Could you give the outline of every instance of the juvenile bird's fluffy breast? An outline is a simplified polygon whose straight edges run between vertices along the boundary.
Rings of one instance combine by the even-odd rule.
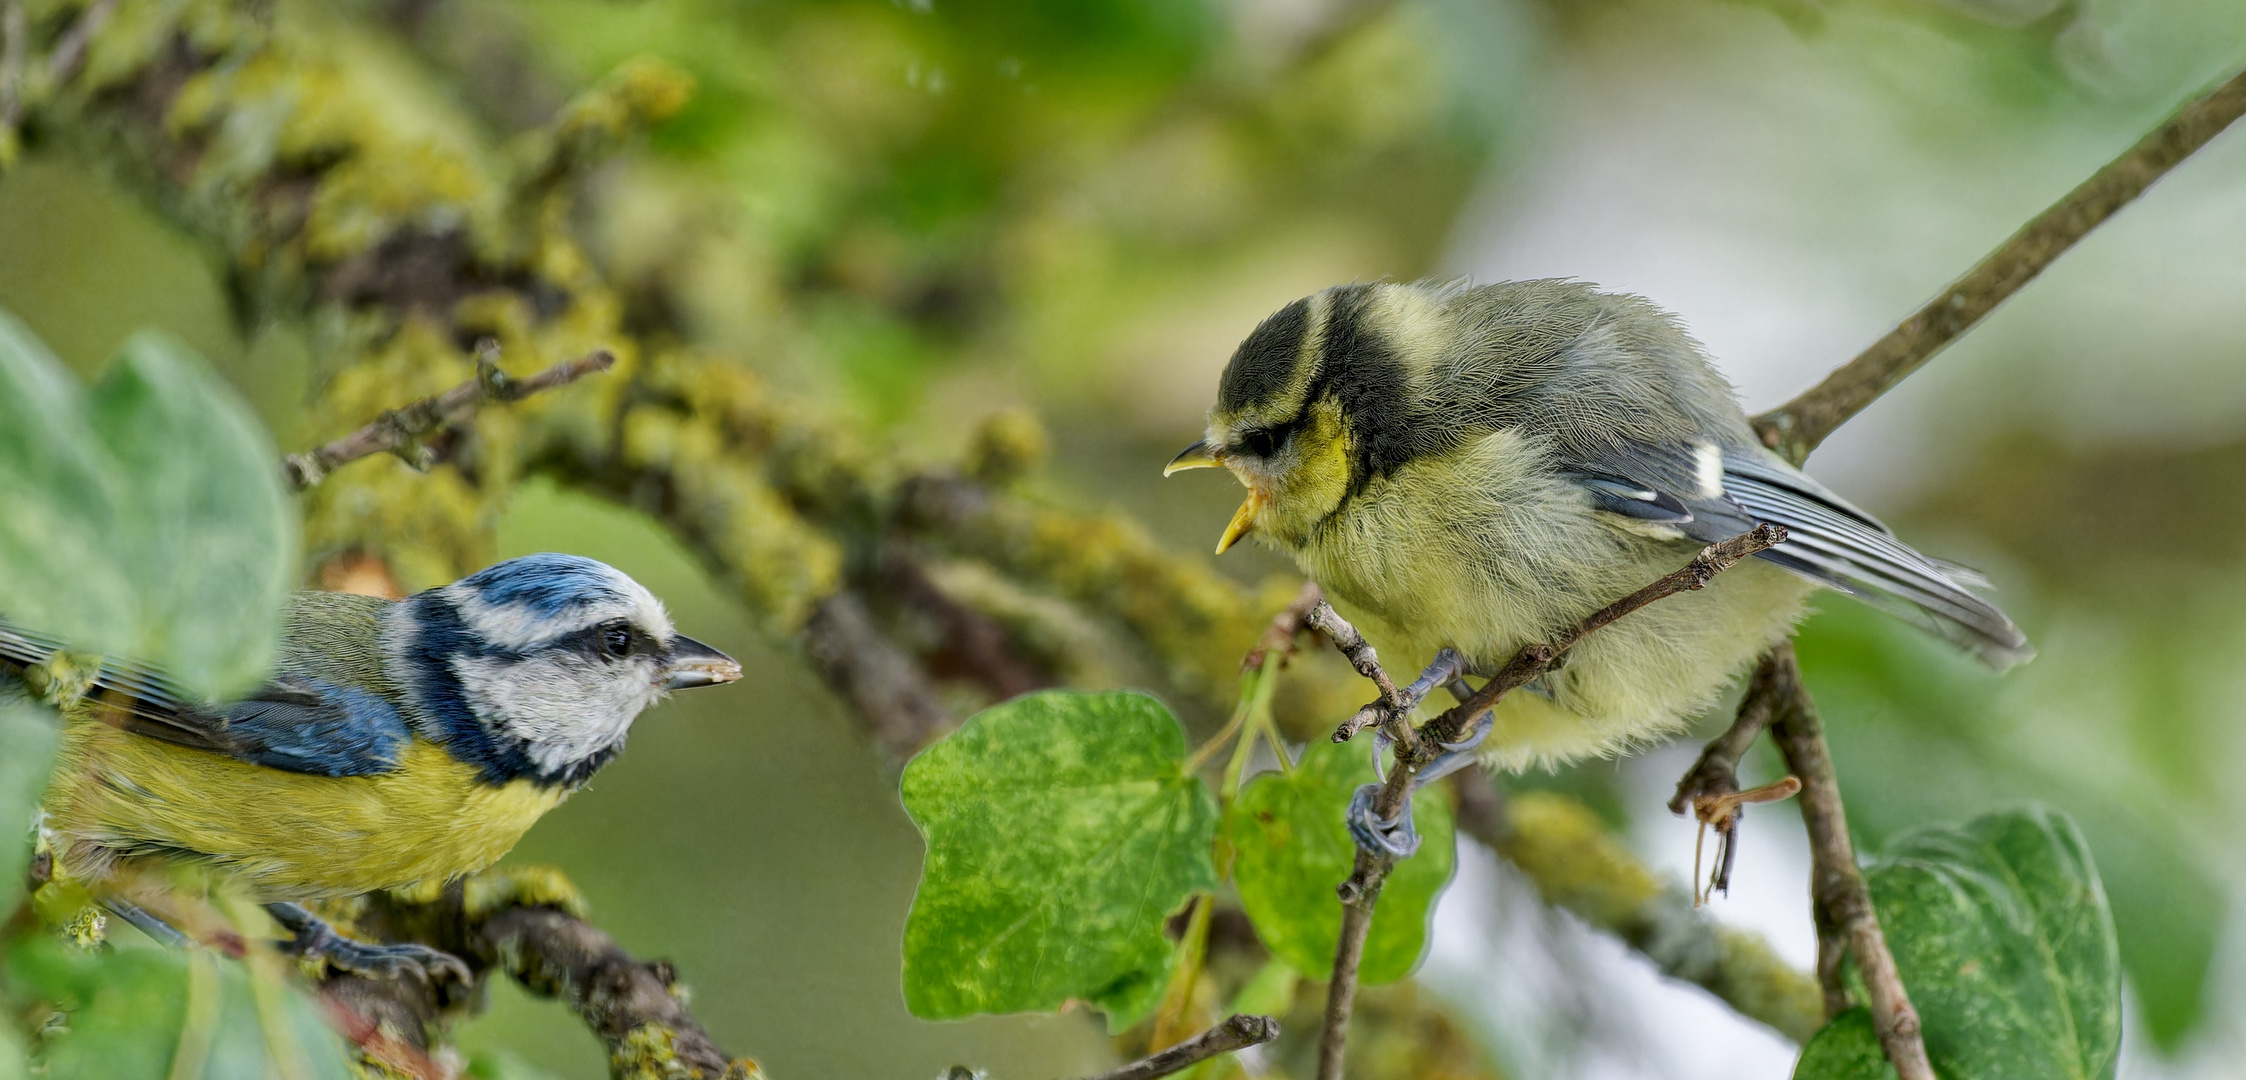
[[[1598,514],[1580,487],[1553,469],[1546,444],[1515,429],[1501,429],[1451,452],[1404,465],[1345,504],[1296,554],[1305,572],[1324,585],[1337,608],[1363,630],[1395,673],[1415,671],[1443,647],[1456,648],[1480,669],[1493,672],[1525,646],[1548,639],[1606,604],[1685,564],[1699,545],[1662,541],[1615,526]],[[1618,752],[1673,732],[1713,701],[1731,675],[1789,630],[1812,586],[1773,566],[1750,560],[1702,589],[1656,603],[1588,638],[1571,651],[1567,665],[1543,680],[1550,698],[1517,691],[1502,706],[1485,757],[1512,769]]]

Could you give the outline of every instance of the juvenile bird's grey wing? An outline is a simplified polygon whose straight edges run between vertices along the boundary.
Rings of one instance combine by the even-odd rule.
[[[1751,448],[1728,448],[1724,458],[1724,494],[1756,519],[1786,526],[1787,542],[1758,556],[1849,594],[1964,647],[2000,670],[2032,658],[2035,652],[2023,634],[2002,611],[1969,589],[1987,583],[1978,573],[1928,557],[1896,539],[1890,529],[1798,471]]]
[[[395,768],[412,734],[409,724],[392,704],[365,689],[306,675],[280,674],[238,702],[202,703],[181,691],[160,672],[143,664],[104,659],[88,691],[97,717],[128,732],[276,769],[327,776],[373,775]],[[56,639],[0,621],[0,665],[17,669],[43,663],[65,646]]]
[[[1563,453],[1562,471],[1580,483],[1598,509],[1648,524],[1669,526],[1684,537],[1710,542],[1750,531],[1756,523],[1742,507],[1722,497],[1722,455],[1713,442],[1644,443],[1628,442],[1592,450]]]
[[[2033,649],[2007,616],[1969,588],[1987,584],[1977,573],[1925,556],[1896,539],[1888,528],[1804,475],[1750,447],[1720,447],[1711,441],[1668,444],[1630,443],[1564,463],[1601,510],[1668,528],[1707,544],[1743,533],[1764,521],[1786,527],[1788,541],[1756,556],[1854,597],[1964,647],[2000,669],[2033,657]]]

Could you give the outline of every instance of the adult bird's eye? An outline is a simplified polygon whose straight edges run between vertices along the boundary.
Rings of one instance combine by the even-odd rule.
[[[631,633],[628,625],[621,622],[606,624],[601,629],[600,641],[604,653],[612,657],[620,657],[628,653],[631,643]]]
[[[1243,442],[1247,450],[1253,455],[1259,457],[1270,457],[1278,448],[1280,436],[1270,428],[1259,428],[1247,432],[1243,437]]]

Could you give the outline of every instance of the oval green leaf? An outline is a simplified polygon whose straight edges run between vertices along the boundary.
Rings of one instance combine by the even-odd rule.
[[[0,617],[69,642],[74,649],[127,657],[154,665],[191,694],[215,698],[250,687],[266,674],[273,655],[280,611],[296,570],[296,520],[278,474],[275,451],[245,403],[187,347],[160,335],[140,334],[129,341],[91,393],[86,393],[20,323],[0,314],[0,507]]]
[[[209,697],[255,685],[271,670],[278,616],[293,581],[296,557],[293,515],[278,472],[276,451],[244,401],[181,342],[145,331],[131,338],[88,397],[90,418],[117,467],[128,502],[116,515],[126,546],[126,565],[140,600],[139,636],[130,654],[160,664],[182,687]]]
[[[2096,1080],[2109,1074],[2117,1057],[2121,1027],[2121,985],[2118,946],[2108,905],[2086,843],[2072,822],[2058,811],[2036,807],[1982,816],[1959,828],[1932,829],[1901,838],[1867,877],[1876,909],[1905,984],[1924,1025],[1926,1046],[1938,1072],[1952,1080]]]
[[[1343,816],[1356,788],[1375,779],[1365,746],[1317,742],[1291,772],[1265,772],[1245,787],[1226,817],[1224,835],[1235,852],[1234,875],[1242,901],[1260,937],[1273,954],[1307,976],[1323,979],[1330,973],[1339,937],[1342,909],[1335,890],[1354,870],[1355,848]],[[1423,841],[1418,853],[1395,864],[1378,901],[1360,970],[1360,980],[1368,985],[1394,981],[1410,973],[1424,952],[1433,902],[1454,872],[1455,852],[1450,806],[1439,791],[1424,789],[1414,796],[1414,821]]]
[[[1983,816],[1963,826],[1926,830],[1900,838],[1866,876],[1884,934],[1921,1023],[1930,1062],[1945,1080],[2102,1080],[2116,1069],[2121,1029],[2121,980],[2117,940],[2101,883],[2085,842],[2065,814],[2033,807]],[[1888,1069],[1861,1008],[1839,1015],[1807,1045],[1795,1073],[1797,1080],[1866,1080],[1894,1072],[1867,1071],[1869,1059]]]
[[[904,993],[914,1015],[941,1020],[985,1013],[1056,1010],[1072,999],[1122,1012],[1140,1010],[1158,994],[1173,954],[1162,925],[1194,892],[1214,889],[1215,801],[1202,780],[1185,773],[1183,728],[1164,705],[1145,694],[1048,691],[1024,696],[981,713],[908,764],[901,783],[904,805],[926,840],[927,856],[904,936]]]
[[[0,611],[0,616],[100,651],[119,651],[131,646],[138,605],[121,561],[112,555],[117,528],[113,513],[123,500],[114,489],[115,469],[88,420],[81,390],[70,374],[20,322],[0,311],[0,508]]]

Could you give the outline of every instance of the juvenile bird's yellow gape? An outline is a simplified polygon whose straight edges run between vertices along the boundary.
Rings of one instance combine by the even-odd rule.
[[[2000,611],[1967,589],[1978,576],[1911,550],[1884,527],[1761,447],[1727,383],[1672,317],[1639,297],[1601,293],[1580,281],[1540,280],[1471,287],[1425,283],[1340,286],[1290,304],[1266,320],[1239,346],[1222,375],[1206,438],[1181,452],[1165,472],[1223,464],[1250,490],[1218,544],[1219,553],[1249,533],[1290,554],[1391,663],[1422,663],[1449,647],[1475,671],[1494,671],[1524,646],[1549,639],[1594,610],[1683,565],[1700,546],[1772,522],[1788,529],[1788,541],[1696,591],[1649,606],[1581,641],[1561,668],[1500,703],[1483,758],[1510,769],[1617,752],[1675,733],[1714,700],[1728,679],[1789,632],[1814,587],[1836,588],[1952,640],[2000,668],[2033,656],[2025,638]]]
[[[741,667],[723,654],[675,632],[660,602],[629,577],[592,559],[546,553],[514,559],[401,601],[327,593],[298,593],[288,609],[275,671],[265,685],[240,702],[199,702],[182,695],[158,673],[126,662],[103,661],[82,701],[66,716],[61,753],[44,809],[62,874],[101,889],[120,865],[146,859],[186,860],[220,869],[244,882],[307,950],[352,969],[385,975],[445,958],[418,947],[369,946],[342,940],[293,903],[455,878],[484,868],[509,851],[529,827],[619,752],[635,716],[670,690],[734,681]],[[62,644],[0,621],[0,684],[10,669],[51,663]],[[120,897],[103,897],[117,913],[161,937],[172,932]]]

